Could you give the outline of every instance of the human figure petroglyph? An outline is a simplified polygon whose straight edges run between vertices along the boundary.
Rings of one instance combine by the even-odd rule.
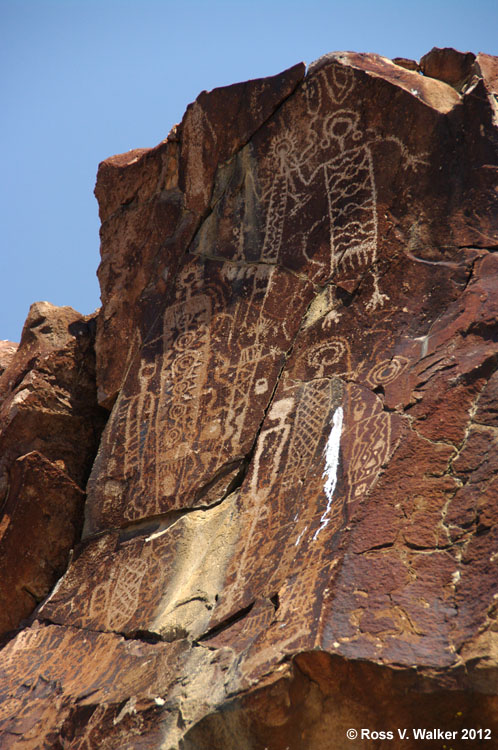
[[[192,445],[189,437],[193,429],[197,432],[200,426],[198,420],[201,404],[201,396],[206,382],[210,350],[210,322],[212,314],[210,297],[204,294],[188,295],[186,301],[172,307],[165,313],[163,329],[163,359],[160,376],[159,406],[154,427],[155,447],[152,463],[155,474],[154,494],[157,499],[174,495],[176,489],[181,483],[189,461]]]
[[[177,295],[143,346],[141,361],[134,364],[111,417],[104,441],[109,470],[99,478],[103,491],[102,516],[116,515],[116,507],[122,507],[122,518],[128,520],[160,512],[195,499],[195,494],[188,490],[197,481],[196,490],[211,480],[224,465],[241,459],[251,446],[252,434],[247,432],[247,423],[261,418],[296,325],[288,320],[280,300],[283,294],[289,304],[302,308],[313,291],[303,282],[291,283],[287,273],[263,264],[241,267],[231,263],[193,260],[182,272]],[[117,433],[125,440],[114,439]]]
[[[265,232],[261,257],[263,261],[276,263],[278,259],[284,231],[285,218],[287,214],[297,210],[307,199],[304,193],[301,195],[298,184],[302,159],[297,157],[299,146],[297,138],[290,132],[282,136],[278,136],[272,144],[270,155],[272,163],[275,167],[274,178],[268,193],[268,206]]]
[[[154,418],[158,400],[153,398],[153,394],[159,370],[157,359],[150,363],[145,359],[141,361],[138,375],[140,389],[136,397],[129,400],[127,419],[123,422],[124,436],[124,441],[127,448],[124,454],[124,471],[126,477],[137,468],[140,475],[145,469],[143,458],[148,435],[149,424]]]
[[[341,108],[326,118],[310,123],[306,147],[302,150],[291,133],[280,137],[273,146],[275,177],[270,188],[263,254],[264,260],[277,260],[286,224],[292,225],[306,209],[305,195],[326,194],[326,215],[310,222],[298,222],[301,255],[310,264],[314,264],[315,237],[328,236],[329,255],[328,266],[325,270],[327,278],[334,279],[339,274],[353,273],[368,269],[372,271],[374,290],[369,304],[372,308],[382,305],[386,298],[379,290],[377,267],[378,226],[377,221],[377,202],[372,151],[360,126],[358,112]],[[315,131],[313,127],[320,127],[320,132]]]
[[[252,269],[232,267],[227,272],[233,283],[240,281],[247,284],[246,304],[237,303],[232,315],[228,320],[228,335],[226,341],[227,347],[234,347],[238,352],[236,363],[231,359],[228,364],[231,371],[226,373],[231,384],[225,427],[225,434],[230,436],[235,445],[241,440],[246,419],[256,391],[256,382],[270,369],[275,352],[264,352],[263,342],[267,337],[273,325],[264,308],[271,290],[270,277],[270,269],[260,268],[256,270]],[[239,345],[239,334],[241,330],[252,330],[251,342],[244,346]],[[259,385],[260,394],[264,392]]]
[[[325,448],[333,414],[341,398],[341,385],[338,379],[323,378],[287,386],[271,407],[256,447],[251,474],[245,491],[252,507],[250,524],[243,538],[243,548],[237,558],[237,567],[230,573],[232,591],[246,591],[263,584],[265,596],[272,589],[278,590],[283,578],[294,563],[297,555],[303,555],[312,569],[316,555],[321,555],[320,544],[311,549],[313,534],[320,525],[323,514],[327,512],[327,539],[337,531],[343,520],[342,504],[339,497],[336,508],[327,498],[324,487],[327,481],[321,477],[326,465]],[[260,564],[252,565],[251,558],[257,548],[260,560],[278,560],[278,565],[271,571],[262,571]],[[244,503],[244,492],[240,500]]]
[[[125,478],[135,480],[135,493],[124,513],[125,517],[133,517],[142,504],[147,503],[154,497],[160,502],[162,498],[173,495],[183,477],[186,461],[189,456],[189,445],[184,442],[194,426],[198,427],[198,415],[202,390],[205,384],[209,359],[209,327],[211,315],[211,301],[207,295],[194,293],[185,300],[169,307],[164,315],[162,337],[146,343],[138,374],[138,387],[133,397],[124,397],[119,407],[117,422],[124,434],[126,459],[124,464]]]
[[[317,274],[319,270],[327,280],[360,278],[367,270],[372,275],[373,290],[366,309],[372,310],[383,305],[387,298],[379,288],[377,195],[373,149],[375,144],[390,142],[400,150],[404,167],[417,168],[420,163],[425,163],[422,157],[411,156],[402,142],[395,138],[382,138],[363,125],[359,112],[345,106],[353,91],[353,81],[348,72],[335,64],[310,77],[303,86],[308,117],[307,125],[302,129],[302,121],[275,136],[269,147],[266,174],[259,182],[262,186],[261,203],[267,206],[262,255],[262,260],[277,263],[286,237],[298,245],[302,259]],[[322,214],[314,216],[307,206],[311,195],[327,197]],[[316,251],[326,238],[328,243],[328,260]],[[327,114],[327,103],[333,111]]]
[[[267,416],[268,421],[273,424],[260,433],[253,460],[253,471],[250,484],[251,491],[255,496],[259,495],[265,484],[273,484],[277,477],[283,452],[289,437],[291,426],[287,418],[294,408],[295,400],[291,397],[277,400],[273,404]],[[274,458],[270,480],[265,481],[261,471],[261,462],[270,450]],[[276,444],[276,448],[272,447]]]
[[[327,507],[319,514],[316,506],[312,515],[303,518],[302,526],[297,529],[298,517],[293,518],[296,528],[297,544],[291,545],[292,535],[289,526],[277,553],[275,549],[270,550],[272,559],[279,559],[278,569],[265,573],[268,577],[265,588],[279,590],[281,605],[277,619],[293,624],[289,631],[296,628],[296,638],[302,621],[319,623],[325,593],[336,561],[333,543],[334,535],[347,520],[349,503],[363,500],[375,482],[393,447],[392,416],[383,412],[379,400],[365,388],[351,384],[346,387],[345,403],[329,410],[328,421],[329,430],[330,460],[325,462],[323,482],[330,480]],[[296,575],[286,579],[287,564],[290,560]],[[342,472],[342,481],[336,498],[339,465]],[[268,489],[267,496],[273,497],[272,487]],[[276,506],[273,500],[271,518]],[[312,493],[316,496],[318,488],[314,487]],[[331,472],[327,473],[327,464],[330,464]],[[284,502],[289,499],[287,492]]]
[[[272,628],[282,619],[293,622],[297,634],[303,621],[318,623],[325,593],[335,562],[337,533],[348,520],[354,503],[364,500],[377,480],[392,450],[399,429],[394,423],[395,415],[384,413],[380,399],[368,389],[353,383],[343,385],[339,377],[313,379],[306,383],[289,382],[279,393],[260,436],[249,481],[241,495],[241,504],[250,503],[250,520],[241,540],[241,549],[235,557],[237,564],[231,570],[221,611],[227,613],[240,602],[240,596],[266,596],[277,590],[282,604]]]
[[[244,539],[244,545],[238,565],[229,573],[234,591],[246,588],[241,582],[250,576],[250,557],[253,552],[255,538],[261,535],[261,523],[266,524],[266,520],[271,508],[266,502],[269,493],[278,480],[278,475],[281,465],[283,452],[288,442],[291,429],[291,421],[290,416],[293,412],[295,405],[295,400],[291,395],[274,401],[267,415],[268,425],[261,433],[257,442],[252,464],[252,471],[249,479],[248,490],[254,510],[251,514],[251,521]],[[268,456],[272,456],[270,477],[265,476],[268,462]]]

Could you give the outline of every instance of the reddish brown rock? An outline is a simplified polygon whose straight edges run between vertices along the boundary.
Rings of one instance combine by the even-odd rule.
[[[498,93],[498,61],[495,56],[479,53],[476,58],[477,74],[482,77],[487,94],[490,95]]]
[[[96,192],[101,205],[103,309],[98,320],[97,371],[101,402],[112,408],[88,485],[84,534],[63,577],[37,612],[38,622],[3,648],[8,688],[0,707],[11,747],[32,748],[35,735],[48,748],[228,748],[250,750],[327,750],[349,746],[348,728],[387,734],[358,737],[357,747],[419,748],[413,728],[441,728],[454,749],[470,746],[460,731],[471,726],[496,735],[498,658],[496,623],[497,398],[498,212],[494,58],[434,49],[423,61],[424,74],[376,55],[333,53],[312,64],[303,80],[300,65],[277,77],[202,94],[167,140],[156,148],[114,157],[101,164]],[[47,664],[30,659],[47,650]],[[491,747],[483,733],[471,741]]]
[[[0,375],[5,371],[12,359],[18,347],[18,344],[5,340],[0,340]]]
[[[95,378],[93,345],[95,318],[85,318],[71,308],[57,308],[45,302],[33,304],[26,321],[18,350],[0,379],[0,388],[4,395],[0,410],[0,472],[4,477],[7,466],[18,457],[34,450],[39,452],[49,460],[58,464],[78,486],[84,487],[102,429],[102,416],[95,404]]]
[[[55,582],[64,572],[67,566],[69,551],[79,539],[81,529],[84,493],[56,463],[52,463],[35,451],[17,459],[10,470],[10,487],[2,513],[0,528],[0,567],[2,571],[0,582],[0,634],[16,629],[21,620],[31,613],[38,602],[45,598]]]
[[[95,325],[94,317],[84,318],[70,308],[57,308],[43,301],[32,306],[23,330],[21,341],[0,379],[0,391],[3,395],[0,411],[0,555],[2,573],[0,585],[0,634],[13,630],[49,592],[66,567],[69,553],[81,534],[85,485],[103,425],[103,417],[96,403],[95,372],[93,345]]]
[[[98,395],[100,403],[110,409],[115,400],[124,375],[151,322],[142,319],[141,298],[150,280],[163,291],[169,276],[174,276],[182,252],[181,248],[190,241],[196,226],[195,217],[183,209],[183,196],[178,187],[179,144],[174,129],[168,139],[155,149],[148,151],[134,151],[107,160],[100,165],[95,192],[99,202],[102,223],[100,232],[102,260],[98,270],[102,302],[96,340],[96,349],[98,365]]]
[[[419,66],[417,61],[407,58],[401,57],[393,58],[393,63],[409,70],[414,71],[419,71]]]
[[[300,63],[282,73],[269,78],[254,80],[201,93],[194,103],[188,107],[181,125],[181,161],[180,186],[185,194],[185,207],[202,215],[210,203],[214,174],[218,166],[224,163],[245,145],[294,91],[305,75],[305,65]]]
[[[179,264],[207,209],[212,192],[215,170],[243,146],[293,91],[305,75],[302,62],[279,75],[204,92],[189,106],[181,124],[173,129],[167,139],[156,148],[149,150],[139,149],[104,161],[99,168],[95,192],[100,208],[102,261],[99,268],[102,301],[97,347],[99,402],[108,408],[112,406],[130,363],[157,316],[157,307],[164,293],[173,289]]]
[[[476,56],[470,52],[462,53],[450,48],[434,48],[429,52],[420,59],[420,69],[424,75],[438,79],[458,88],[468,80],[473,71],[473,64]]]
[[[86,516],[86,534],[183,507],[208,504],[219,499],[229,487],[251,449],[284,362],[312,293],[312,286],[282,270],[266,265],[242,267],[190,258],[179,273],[176,291],[167,302],[164,314],[158,317],[143,346],[141,358],[134,361],[108,424],[92,476]],[[286,316],[286,304],[296,312],[289,320]]]
[[[182,645],[147,644],[127,641],[114,635],[104,635],[61,627],[38,627],[34,626],[21,634],[4,648],[2,655],[0,687],[0,731],[3,747],[33,749],[67,746],[77,747],[86,745],[105,747],[110,736],[114,743],[132,742],[145,732],[158,744],[161,736],[161,714],[165,714],[167,723],[169,706],[164,708],[166,701],[161,697],[174,682],[170,675],[175,674],[181,660]],[[17,682],[17,674],[23,673],[22,684]]]

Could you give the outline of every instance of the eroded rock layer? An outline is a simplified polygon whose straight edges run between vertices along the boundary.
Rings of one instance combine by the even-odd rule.
[[[488,56],[436,49],[417,62],[338,52],[271,78],[202,93],[167,139],[156,148],[111,158],[100,166],[96,190],[102,217],[102,307],[97,320],[97,383],[100,403],[111,411],[88,484],[83,535],[68,569],[26,628],[2,649],[0,723],[6,748],[227,748],[235,750],[419,747],[410,727],[484,727],[498,738],[497,522],[498,360],[498,215],[497,60]],[[24,473],[37,454],[28,454],[15,469],[19,514],[32,482]],[[395,731],[394,740],[347,739],[347,728]],[[59,480],[43,472],[48,497]],[[409,727],[408,737],[399,740],[395,727]]]

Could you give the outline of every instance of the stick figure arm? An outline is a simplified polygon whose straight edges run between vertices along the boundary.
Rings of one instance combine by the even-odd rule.
[[[370,140],[370,145],[380,145],[388,143],[396,146],[400,151],[402,158],[402,168],[406,170],[412,168],[415,172],[421,166],[427,166],[430,164],[427,153],[414,154],[410,152],[402,140],[394,135],[390,135],[382,138],[374,137]]]

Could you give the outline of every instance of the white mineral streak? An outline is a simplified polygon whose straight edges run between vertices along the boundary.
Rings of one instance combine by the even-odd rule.
[[[145,539],[145,543],[146,542],[152,541],[160,537],[168,532],[170,527],[168,525],[168,527],[155,532],[149,536],[148,535]]]
[[[306,525],[299,535],[295,543],[295,546],[298,546],[301,539],[304,533],[308,527]]]
[[[321,522],[320,526],[315,533],[313,540],[316,540],[320,532],[329,522],[328,518],[337,481],[337,473],[339,462],[339,454],[343,420],[343,411],[342,407],[338,407],[334,413],[332,426],[325,452],[326,461],[324,471],[322,476],[326,479],[324,486],[324,490],[328,500],[327,506],[320,520]]]

